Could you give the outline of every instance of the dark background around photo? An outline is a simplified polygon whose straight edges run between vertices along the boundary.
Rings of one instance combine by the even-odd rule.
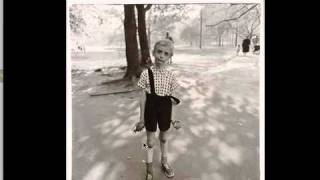
[[[4,179],[65,179],[66,171],[66,34],[65,27],[66,19],[66,1],[49,2],[37,1],[20,1],[20,2],[4,0],[4,7],[4,99]]]
[[[66,2],[62,1],[49,2],[39,1],[22,1],[18,2],[6,0],[4,4],[4,147],[4,179],[31,179],[35,180],[52,179],[66,179],[66,31]],[[266,1],[266,71],[265,96],[266,108],[266,124],[265,128],[266,134],[266,169],[266,179],[296,179],[299,175],[301,179],[312,179],[307,177],[318,172],[311,168],[317,166],[305,161],[310,160],[316,162],[317,152],[312,152],[316,140],[309,144],[311,137],[317,137],[314,130],[310,130],[317,118],[311,116],[312,107],[317,107],[307,103],[302,103],[296,91],[303,89],[312,83],[295,74],[298,65],[294,67],[287,62],[297,63],[297,59],[304,62],[316,61],[316,58],[298,56],[296,51],[292,51],[292,38],[300,34],[309,34],[305,32],[296,32],[294,26],[298,18],[290,18],[289,15],[293,16],[301,13],[289,11],[291,9],[304,9],[308,12],[311,7],[305,8],[300,7],[305,3],[298,3],[298,7],[293,8],[290,3],[285,3]],[[314,93],[300,91],[304,98],[314,100],[306,95]],[[308,111],[301,110],[308,107]],[[303,164],[299,161],[304,158]],[[308,171],[302,170],[308,167]]]

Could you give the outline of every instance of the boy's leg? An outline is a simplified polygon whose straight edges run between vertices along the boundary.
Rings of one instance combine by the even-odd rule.
[[[153,160],[153,148],[155,144],[155,132],[148,131],[146,132],[147,134],[147,161],[146,160],[147,164],[147,176],[148,178],[148,174],[154,175],[153,174],[152,164]]]
[[[172,177],[174,176],[174,172],[170,165],[169,164],[167,158],[168,141],[167,137],[168,131],[160,131],[159,138],[160,142],[161,154],[161,165],[163,169],[164,170],[167,177]]]
[[[147,155],[147,163],[151,163],[153,160],[153,147],[155,143],[155,132],[153,132],[147,131],[147,144],[148,148]]]
[[[162,164],[163,157],[167,157],[167,150],[168,146],[167,139],[167,131],[160,131],[159,136],[160,143],[161,155],[161,162]]]

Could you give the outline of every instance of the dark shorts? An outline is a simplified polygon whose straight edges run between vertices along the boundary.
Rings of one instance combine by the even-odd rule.
[[[160,131],[167,131],[170,127],[171,122],[172,104],[170,97],[164,96],[158,96],[146,93],[146,101],[144,119],[145,117],[145,126],[147,131],[154,132],[157,130],[157,123],[159,126]]]

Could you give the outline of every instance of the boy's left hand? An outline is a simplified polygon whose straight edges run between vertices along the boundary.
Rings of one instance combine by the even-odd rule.
[[[172,124],[175,129],[179,130],[182,126],[181,121],[177,120],[173,121],[172,120]]]

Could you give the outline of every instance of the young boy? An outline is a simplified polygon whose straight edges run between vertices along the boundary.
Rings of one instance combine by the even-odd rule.
[[[161,153],[161,167],[167,177],[174,177],[174,172],[167,160],[167,151],[168,141],[167,137],[168,129],[170,128],[172,112],[172,104],[176,104],[179,103],[172,98],[174,90],[179,86],[173,73],[169,71],[165,68],[169,60],[173,55],[173,43],[169,40],[161,40],[156,42],[154,46],[153,54],[155,61],[154,65],[150,67],[151,72],[147,70],[144,70],[137,85],[142,88],[140,107],[140,121],[136,125],[135,131],[141,131],[145,126],[147,137],[147,164],[146,162],[147,170],[146,179],[148,180],[153,179],[153,171],[152,167],[153,155],[153,149],[155,145],[155,133],[157,129],[157,123],[160,130],[159,136]],[[154,80],[152,85],[149,80],[152,76]],[[173,125],[177,130],[180,126],[173,123]]]

